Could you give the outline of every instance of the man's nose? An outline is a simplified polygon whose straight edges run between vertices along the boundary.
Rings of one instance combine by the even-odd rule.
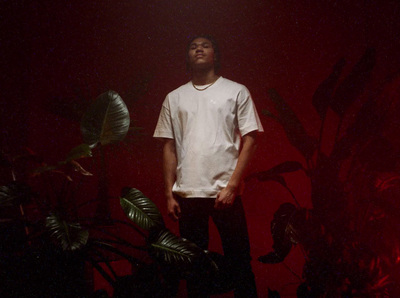
[[[203,51],[203,47],[202,46],[198,46],[196,49],[196,52]]]

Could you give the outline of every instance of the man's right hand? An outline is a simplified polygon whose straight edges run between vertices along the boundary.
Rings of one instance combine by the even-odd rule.
[[[177,221],[180,217],[181,212],[180,207],[178,202],[173,196],[169,196],[167,199],[167,206],[168,214],[172,220]]]

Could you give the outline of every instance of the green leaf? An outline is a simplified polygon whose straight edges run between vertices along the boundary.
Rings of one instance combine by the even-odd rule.
[[[123,190],[122,196],[120,199],[120,203],[123,210],[130,220],[134,222],[140,227],[148,231],[151,228],[157,228],[161,229],[165,227],[165,225],[162,216],[157,207],[149,198],[145,197],[143,193],[136,189],[132,188],[128,188]]]
[[[33,193],[31,189],[28,185],[13,182],[12,184],[0,186],[0,207],[16,206],[20,204],[27,203],[33,195]]]
[[[69,162],[73,160],[86,157],[90,157],[92,156],[92,152],[89,145],[87,144],[81,144],[81,145],[74,147],[68,154],[66,158],[65,162]]]
[[[129,130],[130,122],[129,112],[122,98],[115,91],[109,90],[99,96],[84,115],[81,122],[81,131],[83,136],[84,142],[92,148],[96,146],[99,142],[103,145],[110,143],[119,141],[123,139]]]
[[[204,251],[193,243],[185,239],[178,237],[168,230],[164,229],[152,234],[149,238],[150,248],[150,253],[156,260],[162,264],[167,265],[173,265],[184,270],[190,269],[194,262],[206,256]]]
[[[46,228],[50,231],[51,235],[61,246],[63,250],[67,250],[72,251],[80,249],[85,246],[88,240],[89,236],[89,232],[83,229],[79,223],[69,223],[62,219],[56,214],[50,214],[46,219]]]
[[[280,96],[276,90],[270,88],[269,95],[278,113],[278,120],[284,129],[290,143],[301,152],[304,157],[308,160],[311,158],[316,148],[317,143],[316,139],[308,135],[303,126],[295,114],[286,102]]]

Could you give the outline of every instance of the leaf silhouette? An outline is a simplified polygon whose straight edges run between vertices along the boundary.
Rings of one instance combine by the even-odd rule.
[[[351,155],[351,149],[356,144],[363,146],[372,139],[380,137],[385,127],[385,124],[390,123],[392,129],[399,119],[395,116],[389,116],[392,111],[394,103],[398,102],[400,86],[400,80],[398,76],[395,76],[384,83],[377,96],[369,97],[358,112],[354,121],[347,129],[345,134],[334,146],[331,156],[337,160],[343,160]]]
[[[281,97],[275,89],[270,89],[268,92],[271,99],[274,104],[276,109],[278,113],[278,119],[283,127],[288,138],[290,143],[301,152],[304,157],[308,160],[311,158],[316,148],[317,143],[316,139],[308,135],[303,126],[293,111]]]
[[[96,146],[99,142],[103,145],[122,140],[128,132],[130,124],[130,119],[128,109],[119,94],[111,90],[100,95],[96,100],[89,108],[84,115],[81,122],[81,131],[83,136],[84,142],[92,148]]]
[[[378,135],[382,128],[383,122],[382,115],[377,111],[377,107],[376,103],[373,99],[369,99],[368,101],[364,103],[360,110],[357,114],[355,121],[346,129],[345,135],[336,142],[332,151],[331,156],[333,160],[339,161],[343,160],[347,158],[351,155],[351,150],[353,145],[358,143],[362,143],[366,142],[371,139],[374,135]]]
[[[375,65],[375,50],[371,48],[368,48],[357,64],[353,67],[352,71],[337,88],[335,93],[331,102],[331,109],[341,117],[342,117],[348,108],[355,100],[363,90],[364,87],[369,78],[370,73]]]
[[[341,58],[335,65],[332,72],[327,79],[320,84],[316,90],[314,94],[312,99],[312,103],[319,115],[321,119],[325,119],[326,113],[332,100],[332,96],[339,78],[345,64],[345,58]]]
[[[134,222],[140,227],[146,230],[150,230],[152,228],[161,229],[165,227],[165,225],[162,216],[157,207],[149,198],[145,197],[143,193],[136,189],[132,188],[124,188],[122,196],[120,199],[120,203],[123,210],[130,220]]]

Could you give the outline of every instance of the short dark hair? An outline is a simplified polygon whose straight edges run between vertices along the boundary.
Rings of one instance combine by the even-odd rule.
[[[204,38],[210,41],[214,50],[215,59],[214,66],[215,71],[217,72],[219,71],[221,66],[220,62],[221,60],[221,56],[218,44],[214,37],[212,35],[206,34],[199,34],[197,35],[193,35],[189,37],[186,49],[187,68],[189,71],[190,67],[188,60],[188,54],[190,47],[191,44],[195,39],[200,38]]]

